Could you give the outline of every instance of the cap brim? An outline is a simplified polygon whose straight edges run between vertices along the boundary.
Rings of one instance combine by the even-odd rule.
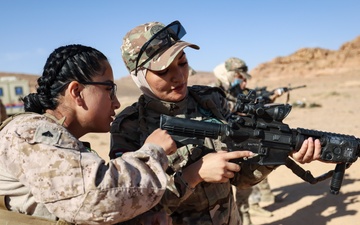
[[[251,79],[253,77],[251,75],[245,72],[241,71],[239,73],[247,79]]]
[[[200,48],[199,46],[194,44],[182,41],[177,41],[177,42],[165,51],[158,56],[153,57],[153,59],[151,60],[142,67],[155,71],[160,71],[166,69],[173,61],[180,51],[187,47],[190,47],[194,49],[199,50]]]

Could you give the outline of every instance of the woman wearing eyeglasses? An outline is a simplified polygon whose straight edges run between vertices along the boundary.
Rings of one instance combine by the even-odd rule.
[[[135,104],[124,109],[116,118],[112,125],[111,132],[111,147],[110,158],[116,158],[127,152],[136,150],[151,132],[159,127],[161,114],[220,123],[226,122],[230,114],[226,99],[222,91],[217,88],[202,86],[187,87],[189,67],[187,58],[183,48],[188,47],[199,50],[199,46],[180,40],[186,34],[185,30],[178,21],[174,22],[166,26],[159,22],[154,22],[143,24],[134,28],[125,35],[121,48],[123,60],[134,81],[143,93]],[[258,183],[272,171],[275,167],[257,166],[251,166],[247,164],[240,164],[229,162],[233,159],[254,156],[250,151],[239,151],[227,152],[224,144],[218,140],[208,139],[203,140],[193,139],[193,143],[177,149],[176,153],[168,157],[170,165],[167,171],[171,181],[167,191],[157,207],[129,222],[129,224],[198,224],[241,224],[238,211],[231,192],[230,178],[239,187],[247,187]],[[318,159],[321,146],[317,140],[315,149],[313,140],[306,140],[299,152],[293,154],[294,158],[303,163]],[[169,221],[162,215],[164,211],[172,217]]]
[[[67,45],[55,49],[48,58],[42,75],[38,80],[37,91],[23,98],[26,113],[14,116],[0,132],[0,224],[55,224],[59,220],[63,224],[111,224],[130,219],[148,210],[158,203],[166,188],[167,182],[165,171],[168,164],[166,155],[176,151],[176,146],[170,135],[158,128],[151,134],[137,151],[126,153],[120,158],[113,159],[107,164],[90,148],[90,144],[81,142],[79,138],[90,132],[109,132],[116,110],[121,106],[117,98],[112,69],[105,55],[93,48],[81,45]]]

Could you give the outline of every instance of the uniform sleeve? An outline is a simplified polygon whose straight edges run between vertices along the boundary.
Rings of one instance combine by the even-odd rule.
[[[130,219],[150,209],[159,202],[167,186],[167,177],[164,171],[168,164],[167,158],[162,148],[156,145],[146,144],[136,151],[126,153],[121,157],[111,160],[108,164],[95,154],[87,150],[84,145],[67,132],[62,126],[44,121],[29,123],[19,120],[14,122],[3,138],[6,139],[8,154],[2,156],[2,162],[9,173],[18,178],[21,183],[29,188],[37,202],[45,205],[50,212],[59,218],[78,224],[112,224]]]
[[[102,161],[94,160],[94,155],[90,154],[84,154],[82,161],[83,166],[95,169],[92,171],[88,170],[88,177],[96,177],[96,179],[87,179],[88,183],[84,185],[88,187],[81,204],[79,211],[75,217],[75,221],[87,221],[97,217],[93,216],[98,214],[100,219],[99,223],[106,221],[124,221],[132,218],[148,210],[157,204],[160,200],[165,191],[167,183],[167,177],[164,171],[167,164],[167,159],[160,147],[154,145],[146,144],[137,151],[124,153],[121,157],[111,160],[108,165],[104,165]]]

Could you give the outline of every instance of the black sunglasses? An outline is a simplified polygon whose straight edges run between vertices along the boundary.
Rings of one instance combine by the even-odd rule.
[[[103,85],[111,87],[110,92],[110,99],[113,100],[114,100],[116,96],[117,86],[115,83],[111,82],[80,82],[81,84],[88,85]]]
[[[240,67],[236,70],[241,71],[246,73],[248,71],[248,67],[247,66],[243,66],[241,67]]]
[[[180,22],[176,20],[163,28],[157,32],[146,42],[144,44],[139,51],[135,66],[135,75],[137,75],[137,68],[145,64],[157,54],[161,51],[171,46],[177,41],[181,39],[186,33],[185,29],[181,24]],[[145,61],[140,64],[139,63],[139,62],[141,58],[144,53],[146,54],[147,58]]]

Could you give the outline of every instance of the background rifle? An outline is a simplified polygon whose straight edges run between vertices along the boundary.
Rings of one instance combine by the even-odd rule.
[[[160,128],[166,130],[172,135],[178,146],[190,144],[198,144],[207,137],[214,139],[220,138],[222,142],[226,143],[229,151],[240,150],[249,150],[255,153],[257,156],[250,159],[244,159],[249,163],[254,163],[262,165],[285,165],[291,169],[294,173],[304,180],[312,184],[326,179],[332,176],[332,180],[330,186],[330,192],[338,195],[346,168],[356,161],[359,156],[360,144],[360,140],[353,136],[320,131],[306,129],[302,128],[292,129],[281,121],[291,112],[291,105],[285,104],[264,104],[263,99],[256,97],[256,91],[252,90],[246,95],[240,94],[235,105],[235,110],[245,115],[240,117],[235,112],[228,121],[228,124],[221,124],[192,120],[161,115],[160,120]],[[304,140],[310,137],[320,140],[321,146],[321,160],[328,162],[332,162],[337,163],[336,168],[316,178],[313,177],[310,172],[303,169],[288,157],[290,152],[299,150]],[[238,162],[245,160],[239,159]]]
[[[306,86],[307,85],[303,85],[294,87],[290,87],[290,85],[287,87],[282,87],[276,88],[271,91],[268,91],[266,88],[268,87],[255,88],[257,97],[262,98],[265,100],[265,103],[271,103],[271,96],[275,94],[276,91],[281,91],[279,92],[287,93],[287,97],[286,104],[289,102],[290,98],[290,91],[295,90],[293,89],[305,88]]]

